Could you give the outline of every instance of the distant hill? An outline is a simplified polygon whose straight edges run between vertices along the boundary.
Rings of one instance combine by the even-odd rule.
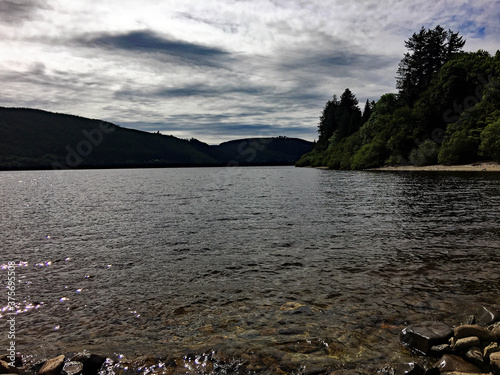
[[[0,107],[0,170],[30,169],[103,168],[138,167],[198,166],[233,165],[262,165],[293,164],[305,153],[311,151],[312,143],[303,140],[291,138],[257,138],[226,142],[218,146],[211,146],[194,139],[190,141],[164,135],[124,128],[105,121],[89,119],[71,115],[54,113],[33,109]]]

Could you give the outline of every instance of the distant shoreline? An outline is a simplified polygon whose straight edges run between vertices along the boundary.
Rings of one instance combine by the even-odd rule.
[[[367,169],[369,171],[387,171],[396,172],[419,171],[426,171],[449,172],[500,172],[500,164],[496,162],[481,162],[479,163],[474,163],[462,165],[441,165],[419,166],[413,166],[409,165],[403,166],[391,166]]]

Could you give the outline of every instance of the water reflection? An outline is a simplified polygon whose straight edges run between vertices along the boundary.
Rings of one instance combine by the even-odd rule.
[[[115,358],[111,368],[137,367],[137,358],[145,355],[155,359],[148,366],[178,367],[210,373],[215,367],[256,371],[290,371],[294,369],[382,363],[410,358],[398,345],[397,333],[406,323],[435,318],[455,324],[482,303],[496,303],[495,286],[499,284],[498,265],[500,204],[499,177],[490,175],[352,173],[288,168],[233,168],[99,171],[66,171],[56,179],[51,172],[0,173],[0,197],[6,204],[0,208],[4,259],[18,261],[19,295],[19,350],[41,356],[87,350]],[[116,352],[128,359],[113,357]]]

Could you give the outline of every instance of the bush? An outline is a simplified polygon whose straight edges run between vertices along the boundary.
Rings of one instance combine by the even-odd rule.
[[[495,122],[491,123],[482,131],[481,136],[481,141],[480,150],[482,155],[490,158],[496,161],[500,162],[500,118]]]
[[[381,166],[386,158],[387,154],[387,150],[385,144],[380,139],[376,139],[370,143],[365,145],[358,150],[354,156],[351,164],[351,168],[356,170],[372,168]]]
[[[477,160],[478,146],[476,139],[468,134],[467,130],[460,130],[453,133],[450,138],[446,139],[441,148],[438,155],[438,163],[448,165],[457,164],[463,164]]]
[[[438,156],[439,146],[433,141],[429,139],[423,142],[419,145],[418,149],[413,149],[410,154],[409,159],[411,164],[418,166],[420,166],[436,164],[438,160]]]

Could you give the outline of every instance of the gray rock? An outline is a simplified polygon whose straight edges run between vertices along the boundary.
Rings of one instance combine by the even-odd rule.
[[[480,346],[480,339],[476,336],[472,336],[474,337],[469,337],[463,338],[456,340],[455,344],[454,345],[455,349],[459,350],[463,350],[471,348]]]
[[[38,375],[58,375],[60,374],[62,369],[63,369],[65,357],[64,355],[60,355],[60,356],[47,360],[42,367],[38,372]]]
[[[476,325],[462,325],[455,328],[454,331],[455,338],[458,339],[475,336],[479,338],[482,342],[491,342],[496,341],[496,335],[491,331],[483,327]]]
[[[483,372],[480,369],[458,356],[452,355],[443,355],[443,357],[437,362],[435,366],[439,369],[441,373],[445,372],[449,373],[450,372],[475,373],[479,373]]]
[[[483,305],[482,310],[477,319],[477,324],[480,325],[485,326],[500,321],[500,312],[495,308],[491,306],[484,306]]]
[[[415,353],[427,355],[433,346],[447,343],[447,340],[453,335],[453,330],[447,325],[440,322],[430,321],[417,324],[411,325],[402,330],[400,334],[400,339],[403,345]]]

